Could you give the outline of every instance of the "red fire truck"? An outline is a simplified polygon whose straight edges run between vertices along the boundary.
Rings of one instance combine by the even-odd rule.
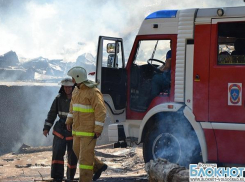
[[[221,8],[190,9],[182,10],[164,10],[155,12],[146,17],[142,24],[136,37],[128,60],[125,62],[123,43],[121,38],[99,36],[97,59],[96,81],[100,83],[99,87],[103,93],[106,104],[111,117],[111,123],[108,128],[109,139],[120,147],[134,143],[138,144],[143,143],[143,153],[145,162],[158,158],[165,158],[171,162],[186,165],[200,161],[224,164],[245,164],[245,147],[243,141],[245,134],[245,85],[245,7],[225,7]],[[166,83],[164,79],[158,86],[159,90],[158,95],[152,95],[154,84],[154,76],[162,77],[164,72],[159,71],[159,67],[165,64],[166,55],[170,48],[171,42],[171,67],[169,71],[170,81]]]

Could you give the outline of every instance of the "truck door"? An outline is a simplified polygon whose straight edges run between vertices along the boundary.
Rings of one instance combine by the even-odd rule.
[[[209,87],[209,120],[212,124],[216,138],[218,150],[218,158],[219,162],[245,163],[245,159],[244,155],[245,151],[245,147],[242,145],[245,135],[244,129],[245,125],[245,107],[244,103],[245,99],[245,29],[245,18],[231,18],[227,19],[213,19],[212,23],[210,53],[210,64]]]
[[[96,77],[96,82],[100,83],[98,86],[102,93],[106,104],[111,112],[112,115],[120,115],[125,112],[126,102],[126,76],[125,61],[123,47],[123,41],[121,38],[117,38],[100,36],[99,38],[97,54]]]

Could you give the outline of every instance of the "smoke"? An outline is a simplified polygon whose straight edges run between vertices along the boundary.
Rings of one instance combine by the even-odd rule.
[[[243,0],[237,0],[199,1],[189,0],[185,1],[169,0],[153,0],[149,2],[148,0],[136,1],[127,0],[121,1],[98,0],[90,1],[86,0],[82,1],[78,0],[71,1],[67,0],[52,0],[48,1],[40,0],[26,0],[22,1],[16,0],[1,0],[0,3],[0,55],[10,50],[14,50],[20,57],[32,58],[41,56],[50,59],[62,59],[68,61],[74,61],[81,54],[88,52],[96,56],[97,43],[99,35],[123,37],[126,43],[125,52],[129,54],[134,38],[137,33],[142,21],[149,13],[163,9],[174,9],[211,7],[234,6],[244,5]]]
[[[148,140],[152,142],[152,146],[150,145],[147,147],[153,147],[149,149],[152,153],[154,150],[154,157],[159,158],[164,158],[168,160],[173,163],[177,163],[183,166],[187,167],[191,163],[201,162],[201,157],[200,152],[201,154],[200,146],[195,132],[189,122],[185,119],[181,110],[177,113],[171,114],[172,113],[166,114],[163,113],[158,115],[155,119],[158,121],[153,134],[151,134]]]
[[[0,90],[1,94],[0,97],[2,108],[1,106],[0,114],[1,118],[0,123],[0,132],[2,133],[2,137],[0,141],[0,154],[12,151],[10,150],[16,151],[24,143],[32,146],[49,145],[52,143],[52,134],[47,138],[43,136],[43,130],[44,122],[46,118],[51,105],[55,97],[58,93],[59,87],[54,84],[51,86],[47,84],[42,86],[33,84],[32,86],[23,86],[17,83],[11,86],[3,85],[0,86]]]
[[[61,59],[65,61],[74,61],[80,56],[86,53],[91,53],[95,58],[97,49],[98,37],[102,35],[114,37],[122,37],[124,41],[125,56],[128,57],[135,37],[143,20],[148,14],[158,10],[165,9],[201,8],[212,7],[235,6],[241,6],[245,3],[241,0],[218,0],[214,2],[213,0],[201,1],[188,0],[184,1],[170,0],[143,0],[139,1],[125,0],[121,1],[99,0],[95,0],[91,1],[87,0],[73,0],[72,2],[68,0],[0,0],[0,54],[3,54],[11,50],[15,51],[21,61],[23,61],[41,56],[50,59]],[[16,117],[10,122],[21,122],[22,126],[14,129],[22,133],[20,139],[30,145],[39,145],[45,143],[46,138],[42,136],[42,131],[44,120],[55,96],[58,93],[50,88],[50,91],[46,91],[38,90],[34,92],[29,92],[28,89],[19,96],[23,99],[23,104],[12,110],[9,106],[9,110],[16,114],[15,110],[23,110],[24,119]],[[6,133],[2,125],[11,121],[7,121],[1,124],[2,133]],[[13,103],[19,99],[14,100],[12,96],[7,98]],[[3,108],[7,108],[5,104],[10,103],[7,101],[3,104]],[[7,125],[9,133],[13,132]],[[27,99],[22,96],[27,95]]]
[[[51,145],[53,136],[52,135],[52,129],[51,129],[48,137],[46,138],[43,134],[43,132],[44,122],[47,116],[49,110],[53,101],[58,94],[58,92],[60,88],[57,83],[57,86],[53,86],[37,87],[34,86],[30,87],[23,87],[23,92],[26,97],[23,98],[23,99],[27,105],[25,107],[26,109],[24,113],[25,121],[23,121],[24,124],[23,133],[21,136],[19,143],[14,145],[16,149],[23,143],[33,146]],[[32,97],[28,97],[28,95],[33,95]],[[35,90],[35,94],[31,93]],[[58,115],[56,119],[57,121],[58,119]]]

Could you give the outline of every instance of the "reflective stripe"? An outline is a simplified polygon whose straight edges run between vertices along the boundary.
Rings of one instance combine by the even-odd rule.
[[[92,105],[87,105],[77,104],[73,104],[73,111],[76,111],[86,113],[93,113],[94,111],[94,109],[90,106]]]
[[[73,118],[73,114],[68,113],[67,117]]]
[[[66,140],[73,140],[73,137],[66,137]]]
[[[68,114],[68,112],[63,112],[59,111],[58,114],[63,116],[67,116]]]
[[[58,160],[54,160],[53,159],[52,164],[64,164],[64,161]]]
[[[82,169],[86,169],[93,170],[93,166],[87,165],[81,165],[80,163],[79,168]]]
[[[82,132],[72,131],[72,134],[78,136],[94,136],[95,134],[94,133],[86,132]]]
[[[71,169],[77,169],[75,168],[78,166],[74,165],[73,166],[67,163],[67,167]]]
[[[62,139],[65,137],[59,133],[55,131],[53,131],[53,134]]]
[[[99,121],[95,121],[95,125],[104,126],[104,123],[103,123]]]
[[[53,124],[48,122],[44,122],[46,123],[44,124],[52,127]]]

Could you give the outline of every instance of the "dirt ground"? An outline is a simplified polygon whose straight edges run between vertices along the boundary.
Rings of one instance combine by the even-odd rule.
[[[40,181],[50,179],[51,157],[51,146],[49,147],[29,147],[24,150],[22,150],[26,148],[21,147],[18,153],[10,153],[0,156],[0,182],[21,182]],[[102,173],[101,178],[96,181],[118,182],[119,181],[131,182],[135,181],[139,182],[148,181],[148,178],[144,167],[145,165],[143,159],[142,152],[142,148],[137,146],[130,148],[118,148],[114,149],[112,144],[96,146],[96,156],[106,163],[108,165],[108,169]],[[78,178],[78,169],[75,177]]]

